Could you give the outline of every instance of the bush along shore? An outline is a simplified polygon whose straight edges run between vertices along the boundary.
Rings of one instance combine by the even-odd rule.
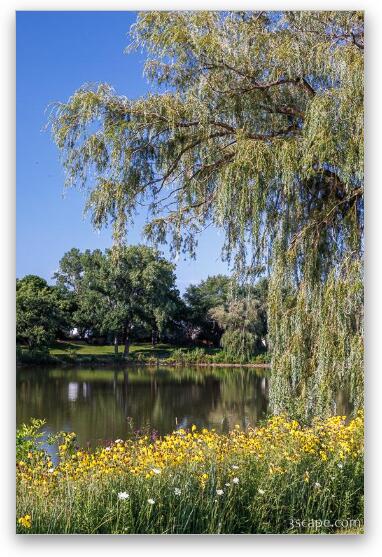
[[[163,349],[157,348],[141,350],[139,345],[135,345],[126,359],[121,352],[116,355],[111,351],[112,347],[86,347],[87,350],[70,349],[64,350],[33,350],[17,349],[16,359],[19,366],[49,365],[69,366],[115,365],[120,366],[137,365],[184,366],[188,365],[205,366],[260,367],[269,367],[270,357],[268,353],[263,353],[248,359],[241,359],[228,354],[222,350],[215,349],[212,353],[203,348],[167,348]],[[110,350],[101,350],[106,348]]]
[[[261,426],[243,431],[237,426],[228,435],[221,435],[212,430],[198,430],[194,425],[189,431],[181,430],[154,440],[147,436],[126,440],[116,440],[108,446],[85,450],[77,447],[75,433],[61,433],[52,438],[58,449],[57,461],[46,452],[38,431],[44,423],[34,420],[31,425],[20,428],[17,435],[17,533],[103,533],[116,534],[211,533],[329,533],[362,531],[363,517],[363,414],[359,414],[349,421],[340,416],[317,420],[307,427],[284,416],[272,417]]]

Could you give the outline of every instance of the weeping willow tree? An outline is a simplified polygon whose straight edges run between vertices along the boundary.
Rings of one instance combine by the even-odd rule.
[[[264,311],[259,300],[255,298],[244,298],[229,301],[228,307],[220,306],[211,309],[209,313],[212,319],[216,321],[224,332],[221,339],[221,345],[227,355],[235,357],[239,361],[246,362],[262,348],[262,334],[266,328]]]
[[[122,243],[138,208],[147,207],[146,237],[159,243],[169,241],[174,253],[185,252],[194,254],[199,232],[211,223],[225,232],[224,255],[238,271],[250,268],[254,275],[269,272],[269,341],[272,352],[271,402],[274,411],[294,411],[308,415],[329,413],[334,410],[334,390],[348,384],[356,408],[362,404],[363,384],[362,339],[363,161],[363,63],[364,37],[362,12],[304,12],[146,12],[139,15],[133,28],[131,49],[142,49],[147,55],[145,73],[152,85],[152,94],[133,100],[117,94],[109,84],[84,85],[67,102],[53,107],[51,123],[54,140],[61,152],[69,186],[85,187],[88,194],[86,207],[96,228],[112,224],[116,243]]]

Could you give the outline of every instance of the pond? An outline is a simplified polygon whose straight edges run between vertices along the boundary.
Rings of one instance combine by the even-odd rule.
[[[197,367],[163,368],[136,367],[123,370],[78,368],[74,369],[22,368],[17,371],[17,397],[16,408],[18,424],[28,422],[31,417],[46,419],[46,432],[76,431],[80,445],[104,443],[117,438],[126,438],[137,432],[153,432],[162,435],[181,427],[187,428],[194,424],[200,427],[214,428],[219,432],[226,432],[238,424],[243,428],[249,425],[254,426],[266,414],[268,403],[268,385],[269,371],[264,369],[238,368],[209,368]],[[337,413],[346,414],[348,410],[345,397],[339,396],[337,403]]]

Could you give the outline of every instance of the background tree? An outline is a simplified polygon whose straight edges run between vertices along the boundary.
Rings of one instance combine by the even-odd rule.
[[[134,48],[144,48],[148,55],[145,74],[152,82],[155,92],[135,101],[117,95],[108,84],[80,88],[66,103],[58,105],[52,115],[52,135],[63,155],[68,185],[81,185],[89,179],[90,191],[86,206],[96,227],[112,221],[115,241],[122,241],[137,204],[148,203],[153,216],[145,230],[148,237],[162,243],[169,235],[174,252],[195,250],[196,233],[212,222],[226,233],[225,256],[232,256],[239,271],[247,259],[254,269],[269,267],[269,339],[272,352],[271,406],[275,412],[286,410],[308,414],[334,411],[335,390],[350,383],[355,408],[362,404],[363,392],[362,322],[363,186],[363,68],[364,36],[362,12],[143,12],[132,30]]]
[[[233,282],[230,277],[222,275],[215,275],[207,278],[196,285],[190,285],[186,290],[184,297],[187,307],[187,317],[193,328],[193,335],[197,338],[213,342],[215,346],[219,346],[220,341],[223,331],[215,318],[209,313],[211,309],[220,305],[225,306],[232,292],[233,286]]]
[[[72,248],[71,250],[64,254],[59,263],[59,269],[53,276],[58,287],[67,289],[72,294],[74,309],[72,326],[78,329],[79,334],[81,338],[86,338],[101,335],[104,310],[104,301],[95,288],[99,281],[100,273],[101,269],[104,264],[104,256],[101,250],[86,250],[82,252],[76,248]]]
[[[74,317],[79,328],[87,332],[104,334],[113,337],[116,354],[120,338],[125,346],[123,354],[128,355],[132,332],[137,326],[149,328],[154,342],[156,342],[157,336],[171,317],[179,297],[175,284],[174,266],[153,249],[145,246],[131,246],[118,249],[118,255],[115,250],[106,250],[105,254],[99,250],[82,252],[74,249],[65,254],[61,261],[59,270],[55,276],[58,284],[65,285],[75,293],[77,308]]]
[[[92,254],[89,250],[85,250],[85,254],[81,253],[79,249],[73,247],[71,250],[64,254],[59,263],[59,270],[53,276],[57,285],[66,288],[75,294],[79,293],[82,277],[83,279],[84,269],[87,263],[89,263],[92,258]],[[102,252],[96,251],[95,253],[99,254]]]
[[[267,279],[262,279],[254,286],[250,286],[238,288],[236,292],[235,297],[230,299],[225,305],[220,305],[209,310],[209,314],[212,319],[217,322],[219,326],[224,332],[221,338],[220,343],[224,350],[229,356],[237,358],[240,361],[248,361],[253,356],[265,351],[266,346],[267,328],[266,307]]]
[[[16,336],[18,341],[27,344],[29,349],[41,348],[46,347],[50,344],[63,329],[67,329],[69,318],[68,312],[69,308],[69,303],[68,298],[62,290],[51,286],[42,278],[35,275],[28,275],[23,278],[16,280]]]

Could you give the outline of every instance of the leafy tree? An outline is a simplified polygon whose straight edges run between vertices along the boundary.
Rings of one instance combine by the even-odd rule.
[[[73,247],[71,250],[64,254],[59,263],[59,271],[54,274],[53,278],[55,279],[58,286],[62,286],[75,293],[78,294],[85,267],[87,262],[89,263],[93,256],[89,250],[86,250],[85,254],[81,253],[79,249]],[[94,254],[101,254],[97,250]]]
[[[102,325],[105,308],[104,301],[96,290],[98,286],[101,269],[104,264],[104,255],[101,250],[86,250],[82,252],[76,248],[72,248],[71,250],[64,254],[59,263],[59,270],[55,273],[53,277],[56,281],[57,286],[66,289],[72,294],[74,302],[73,325],[78,329],[80,336],[85,338],[89,335],[97,336],[101,334]]]
[[[225,305],[228,301],[233,284],[232,280],[228,277],[223,275],[217,275],[208,277],[197,285],[190,285],[185,292],[184,296],[187,306],[187,310],[188,318],[199,338],[211,341],[216,345],[219,345],[220,339],[222,334],[222,330],[218,323],[208,312],[213,308],[220,305]]]
[[[44,279],[35,275],[28,275],[23,278],[16,280],[16,331],[17,339],[21,342],[26,342],[30,350],[32,349],[46,347],[55,339],[60,329],[68,327],[68,299],[62,290],[48,285]]]
[[[164,259],[155,255],[154,259],[148,261],[142,276],[145,288],[144,299],[144,320],[150,329],[153,346],[157,343],[159,337],[164,331],[166,326],[171,328],[176,315],[179,311],[180,300],[179,293],[175,285],[176,278],[174,272],[175,266]],[[150,259],[151,253],[147,258]]]
[[[266,306],[267,280],[262,278],[255,286],[237,287],[235,297],[230,299],[225,305],[220,305],[209,310],[210,317],[215,320],[224,332],[221,338],[221,344],[227,354],[236,357],[240,361],[248,361],[253,355],[264,351],[266,344],[267,329]]]
[[[120,337],[125,346],[124,355],[128,356],[131,336],[135,327],[144,326],[151,328],[154,343],[174,310],[178,296],[175,284],[174,266],[161,256],[156,250],[143,246],[130,246],[115,250],[107,250],[104,254],[100,250],[80,252],[74,249],[64,255],[60,263],[60,269],[55,275],[57,282],[71,288],[75,293],[78,308],[74,316],[80,327],[85,330],[114,336],[115,353],[118,353],[118,345]]]
[[[219,326],[224,330],[221,340],[221,345],[228,354],[238,358],[241,361],[248,361],[255,353],[261,343],[261,338],[258,331],[260,319],[258,302],[250,298],[245,299],[233,300],[229,303],[227,309],[223,306],[218,306],[210,311],[211,317],[218,322]]]
[[[194,253],[197,233],[211,222],[225,231],[225,256],[233,256],[239,270],[247,259],[254,269],[269,267],[269,339],[272,351],[271,405],[274,411],[289,410],[309,414],[333,411],[334,391],[349,382],[356,409],[363,401],[362,321],[363,191],[363,65],[364,43],[363,12],[342,11],[298,12],[143,12],[132,29],[134,48],[144,48],[148,54],[146,74],[153,84],[154,93],[132,100],[117,95],[108,84],[81,87],[66,103],[58,105],[52,115],[52,134],[63,156],[68,185],[81,185],[89,180],[88,210],[96,227],[112,221],[116,241],[122,241],[138,203],[149,203],[153,218],[144,229],[149,237],[163,243],[169,235],[174,252],[184,249]]]

